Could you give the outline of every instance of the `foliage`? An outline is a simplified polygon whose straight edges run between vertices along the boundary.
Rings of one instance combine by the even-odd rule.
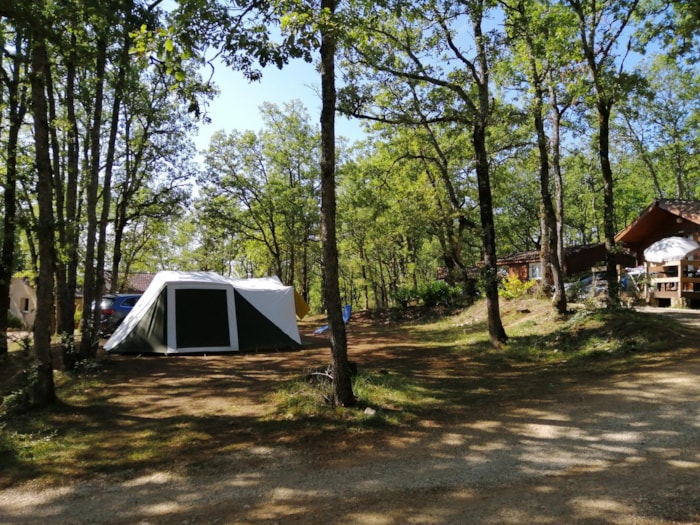
[[[30,337],[26,337],[19,341],[20,349],[4,356],[7,362],[3,364],[5,377],[0,392],[0,419],[4,419],[25,413],[32,407],[33,392],[37,382],[36,361],[32,354],[32,342]]]
[[[697,4],[686,0],[668,3],[663,13],[635,10],[633,17],[619,16],[625,8],[659,8],[660,3],[619,1],[604,5],[582,0],[435,3],[404,1],[339,3],[335,18],[312,1],[180,2],[166,9],[139,1],[110,6],[83,1],[6,3],[0,9],[5,59],[2,63],[2,122],[11,124],[13,94],[22,94],[33,77],[28,52],[37,35],[46,36],[50,90],[46,90],[51,139],[53,217],[47,239],[55,241],[56,267],[57,290],[74,290],[87,283],[79,274],[70,282],[65,274],[94,266],[86,259],[89,227],[105,229],[101,257],[115,265],[113,271],[208,270],[244,276],[277,273],[311,300],[313,310],[322,310],[318,131],[301,102],[260,107],[261,129],[224,132],[212,141],[202,174],[191,140],[198,122],[206,122],[206,104],[218,91],[203,74],[202,65],[239,68],[249,79],[260,79],[265,65],[283,66],[292,58],[312,59],[319,43],[319,29],[332,30],[343,50],[341,112],[364,120],[367,142],[349,147],[339,142],[337,180],[340,278],[345,301],[371,308],[416,302],[446,304],[457,299],[432,287],[438,268],[448,268],[452,283],[482,261],[478,167],[490,169],[499,255],[538,247],[542,242],[534,131],[529,118],[535,86],[528,68],[535,64],[547,89],[542,102],[562,114],[563,236],[567,245],[593,243],[630,223],[654,197],[698,198],[699,141]],[[17,179],[18,266],[35,276],[38,268],[35,145],[30,118],[20,118]],[[605,196],[595,115],[600,105],[611,107],[610,150],[614,207],[602,201]],[[477,99],[487,102],[486,158],[477,157],[472,135]],[[482,37],[469,43],[467,28],[481,12],[495,15]],[[487,58],[491,68],[483,97],[476,97],[477,58]],[[5,162],[0,168],[0,180],[8,189],[10,128],[0,139]],[[636,60],[645,50],[645,36],[663,38],[647,61]],[[588,52],[610,53],[587,64],[582,59],[587,41],[599,44]],[[86,199],[88,186],[101,194],[94,202]],[[21,114],[29,110],[27,97],[19,97]],[[519,9],[528,27],[509,15]],[[483,42],[484,53],[471,54]],[[582,29],[590,37],[578,42]],[[217,54],[224,64],[209,62]],[[466,43],[461,53],[447,56]]]
[[[414,287],[403,286],[397,289],[392,295],[393,300],[398,304],[403,307],[408,307],[411,303],[419,301],[420,296],[418,290]]]
[[[461,296],[462,292],[459,287],[449,285],[443,281],[435,281],[421,286],[418,291],[418,295],[422,303],[427,307],[432,307],[440,305],[446,306],[453,305]]]
[[[645,65],[648,82],[646,89],[635,92],[625,101],[619,121],[621,138],[625,143],[624,150],[637,152],[637,161],[630,169],[642,170],[648,174],[649,185],[642,187],[644,197],[654,192],[658,197],[669,196],[685,199],[697,198],[697,176],[700,160],[697,153],[700,149],[700,138],[696,130],[700,115],[700,71],[695,67],[691,67],[662,56],[656,56]],[[621,194],[628,200],[634,188],[626,188]]]
[[[528,292],[538,281],[530,280],[523,281],[516,275],[511,274],[502,279],[499,288],[499,296],[509,300],[519,299],[525,296]]]
[[[463,293],[461,288],[457,286],[451,286],[443,281],[434,281],[432,282],[423,284],[418,287],[399,287],[392,295],[392,299],[403,308],[415,303],[421,302],[425,307],[446,306],[451,306],[459,303]]]
[[[23,320],[16,316],[10,312],[8,312],[8,328],[13,329],[21,329],[25,328]]]
[[[316,261],[311,256],[317,252],[313,239],[318,228],[319,189],[315,180],[318,131],[310,123],[307,111],[297,100],[280,108],[269,103],[261,108],[264,126],[260,132],[234,132],[228,135],[220,133],[215,136],[205,156],[205,170],[199,181],[203,199],[198,203],[197,218],[205,242],[235,246],[239,260],[250,264],[253,276],[275,274],[285,282],[298,284],[301,291],[308,287],[298,276],[310,274],[309,264]]]

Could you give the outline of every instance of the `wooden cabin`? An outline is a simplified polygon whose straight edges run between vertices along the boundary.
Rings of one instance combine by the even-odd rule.
[[[674,261],[668,261],[660,264],[652,263],[646,263],[647,284],[645,292],[645,298],[647,302],[656,306],[689,307],[699,308],[700,304],[700,261],[683,259]]]
[[[686,259],[671,260],[660,263],[650,263],[645,260],[644,251],[657,241],[671,237],[683,237],[700,242],[700,200],[657,199],[646,208],[637,219],[616,235],[616,241],[635,254],[637,266],[644,266],[646,273],[645,299],[651,304],[659,306],[700,307],[700,260]]]
[[[563,266],[565,276],[572,276],[591,272],[591,268],[604,265],[606,252],[604,243],[583,245],[564,248],[565,258]],[[515,275],[523,281],[542,278],[542,271],[539,250],[524,252],[517,252],[498,259],[497,266],[510,276]],[[635,257],[627,253],[616,254],[616,261],[618,266],[623,267],[635,265]]]

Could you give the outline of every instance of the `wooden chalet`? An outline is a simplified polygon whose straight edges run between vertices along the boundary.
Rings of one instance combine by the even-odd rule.
[[[660,306],[700,307],[700,260],[682,259],[660,263],[648,263],[644,257],[644,250],[659,240],[671,237],[683,237],[700,242],[700,200],[657,199],[646,208],[637,219],[616,235],[616,241],[635,254],[637,266],[644,265],[647,279],[645,298],[649,303]]]
[[[565,259],[563,264],[565,276],[572,276],[585,273],[590,273],[592,268],[605,265],[605,245],[601,243],[566,247],[564,255]],[[539,250],[523,252],[517,252],[498,259],[497,266],[510,276],[514,275],[519,277],[522,281],[541,278],[542,274]],[[616,256],[618,266],[624,267],[635,265],[635,258],[631,254],[621,253]]]
[[[672,236],[688,237],[698,241],[700,237],[700,201],[693,200],[663,199],[656,200],[641,213],[637,219],[616,235],[615,240],[636,255],[637,265],[642,265],[645,261],[643,251],[657,241]]]

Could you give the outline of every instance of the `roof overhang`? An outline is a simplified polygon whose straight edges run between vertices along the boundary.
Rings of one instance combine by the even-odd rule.
[[[642,243],[647,245],[668,235],[669,231],[682,229],[684,224],[700,225],[700,215],[698,211],[700,202],[661,199],[655,201],[642,212],[637,219],[616,235],[615,241],[631,245],[637,245]]]

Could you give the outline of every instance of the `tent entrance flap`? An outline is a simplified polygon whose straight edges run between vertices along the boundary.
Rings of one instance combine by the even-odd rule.
[[[238,337],[235,324],[235,307],[232,287],[216,283],[176,283],[168,285],[168,321],[167,325],[168,335],[167,353],[218,352],[238,350]]]
[[[175,322],[177,347],[181,349],[203,347],[230,347],[231,343],[229,319],[229,310],[227,300],[227,293],[225,289],[176,289],[175,298]]]

